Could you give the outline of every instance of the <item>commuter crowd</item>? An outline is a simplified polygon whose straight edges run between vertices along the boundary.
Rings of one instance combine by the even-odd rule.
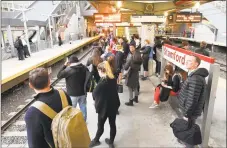
[[[182,114],[182,120],[174,121],[171,125],[174,132],[176,125],[182,122],[191,123],[192,127],[196,126],[196,120],[202,113],[205,101],[206,87],[206,83],[205,79],[208,75],[207,69],[203,68],[199,68],[201,61],[196,55],[190,55],[186,63],[186,67],[189,71],[186,75],[185,71],[169,62],[164,67],[164,76],[159,75],[161,71],[162,45],[167,44],[173,45],[168,36],[163,42],[160,37],[155,37],[154,41],[144,40],[143,42],[138,35],[132,35],[130,42],[124,37],[116,37],[111,33],[100,38],[98,42],[93,42],[92,47],[91,54],[85,65],[81,63],[75,54],[71,55],[66,61],[64,65],[58,73],[57,77],[60,79],[64,78],[66,81],[66,91],[58,90],[51,86],[48,71],[44,68],[38,68],[31,71],[29,75],[29,84],[31,88],[35,90],[36,94],[35,99],[41,103],[37,103],[28,109],[25,116],[25,120],[27,129],[28,145],[32,148],[58,147],[63,143],[71,143],[66,133],[64,137],[56,137],[53,126],[58,121],[57,125],[61,125],[58,128],[61,132],[71,127],[69,126],[75,122],[70,122],[66,125],[62,125],[63,121],[66,117],[61,120],[55,120],[54,116],[46,115],[51,112],[55,112],[55,115],[63,112],[69,112],[69,107],[67,110],[62,108],[68,105],[75,109],[78,103],[82,113],[80,119],[78,114],[78,119],[67,117],[68,121],[75,121],[80,122],[78,131],[82,135],[78,136],[83,142],[83,136],[86,137],[86,130],[87,112],[87,93],[92,93],[95,109],[98,116],[97,131],[95,137],[91,140],[86,138],[86,144],[80,147],[94,147],[102,144],[99,140],[104,131],[104,125],[107,119],[109,120],[110,130],[110,137],[105,139],[110,148],[114,148],[114,140],[117,132],[116,125],[116,118],[119,113],[120,116],[119,108],[121,104],[118,93],[123,93],[123,81],[127,87],[129,92],[128,97],[128,102],[124,102],[126,106],[134,106],[134,103],[139,103],[140,85],[139,80],[146,81],[150,75],[149,70],[155,63],[155,75],[163,80],[155,89],[153,104],[149,107],[154,109],[159,107],[160,102],[164,102],[168,100],[169,96],[175,96],[179,101]],[[191,148],[195,145],[200,144],[200,140],[196,143],[189,142],[190,140],[179,137],[174,133],[177,138],[179,142]],[[200,49],[195,52],[209,56],[204,50],[206,46],[206,42],[203,42]],[[49,106],[49,113],[42,110],[43,106]],[[189,50],[184,42],[182,49]],[[141,70],[141,65],[143,68],[143,75],[138,75]],[[77,115],[72,110],[70,113]],[[150,66],[149,61],[153,61]],[[83,129],[83,133],[79,130]],[[69,136],[71,133],[67,131]],[[75,135],[74,139],[78,138]]]

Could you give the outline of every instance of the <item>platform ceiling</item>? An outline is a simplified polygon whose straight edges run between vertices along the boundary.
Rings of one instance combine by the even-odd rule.
[[[119,1],[89,1],[92,6],[96,8],[97,11],[98,9],[98,13],[113,13],[120,12],[122,15],[122,21],[124,21],[128,22],[130,18],[130,15],[135,14],[145,15],[144,14],[163,15],[165,11],[166,12],[170,13],[173,12],[180,11],[180,10],[193,7],[197,1],[179,0],[171,0],[167,1],[122,1],[122,5],[120,9],[117,8],[117,2]],[[203,0],[205,1],[200,1],[200,5],[201,4],[211,1],[212,0]]]

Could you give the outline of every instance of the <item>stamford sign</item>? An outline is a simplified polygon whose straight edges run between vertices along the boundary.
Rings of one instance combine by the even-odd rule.
[[[163,47],[163,58],[167,60],[177,66],[186,71],[189,71],[186,68],[187,57],[190,55],[194,55],[198,56],[201,60],[201,63],[199,67],[202,67],[207,69],[208,70],[210,69],[210,65],[213,64],[214,64],[215,59],[213,58],[208,57],[197,53],[195,53],[191,51],[180,48],[173,46],[165,44]]]
[[[165,59],[166,59],[172,63],[173,63],[179,67],[185,70],[186,72],[187,70],[185,66],[186,62],[186,54],[184,54],[168,47],[166,46],[164,46],[164,52],[163,54],[165,55],[163,55]]]

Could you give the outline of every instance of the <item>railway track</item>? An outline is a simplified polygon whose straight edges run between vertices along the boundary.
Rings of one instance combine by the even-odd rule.
[[[226,63],[220,62],[221,61],[216,61],[215,63],[220,65],[220,70],[226,73]]]
[[[0,146],[6,148],[12,147],[15,148],[22,147],[20,148],[28,147],[27,142],[26,124],[25,124],[24,120],[24,116],[25,112],[35,101],[35,99],[30,99],[30,102],[26,103],[23,108],[22,108],[17,112],[9,119],[5,122],[3,122],[1,128],[2,132],[1,141],[2,145]],[[62,79],[53,78],[52,80],[51,78],[51,85],[55,87],[56,88],[65,88],[65,81],[64,79],[60,80]],[[79,58],[80,61],[86,57],[91,51],[92,50],[89,50]]]

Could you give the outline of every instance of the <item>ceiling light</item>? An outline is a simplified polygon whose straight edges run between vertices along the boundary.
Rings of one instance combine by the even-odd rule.
[[[196,5],[195,3],[194,8],[198,9],[200,6],[200,2],[196,2]]]
[[[117,1],[117,7],[120,8],[122,7],[122,2],[121,1]]]
[[[168,16],[168,12],[164,12],[164,16],[168,17],[166,16]]]

